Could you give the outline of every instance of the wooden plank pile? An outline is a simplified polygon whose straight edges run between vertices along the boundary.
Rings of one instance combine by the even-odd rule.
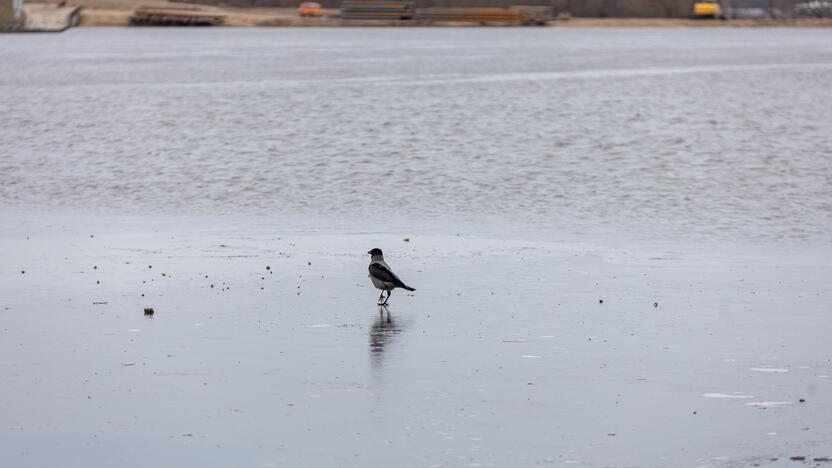
[[[341,5],[340,12],[341,18],[349,20],[409,20],[413,18],[414,14],[412,1],[369,0],[344,0]]]
[[[207,12],[196,7],[159,7],[141,6],[134,11],[130,18],[130,23],[134,25],[153,26],[210,26],[222,24],[224,20],[224,16],[220,14],[215,14]]]
[[[505,8],[486,8],[464,7],[431,7],[416,10],[416,19],[426,23],[449,22],[460,22],[482,24],[498,24],[517,25],[522,24],[522,16],[520,10]]]
[[[510,9],[518,11],[520,13],[521,23],[525,25],[544,25],[548,22],[554,19],[554,14],[552,6],[530,6],[518,5],[510,7]]]

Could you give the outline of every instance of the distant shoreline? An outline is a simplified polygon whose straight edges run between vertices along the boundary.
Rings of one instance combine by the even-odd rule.
[[[314,18],[300,18],[292,8],[237,8],[188,5],[203,11],[224,16],[224,21],[220,27],[426,27],[434,26],[439,27],[451,26],[462,27],[517,27],[498,24],[480,24],[456,22],[432,23],[424,23],[413,20],[398,21],[394,20],[346,20],[334,17]],[[567,20],[554,20],[541,27],[621,28],[632,27],[774,27],[832,27],[832,18],[768,19],[701,20],[677,18],[572,18]],[[129,17],[138,5],[149,5],[167,6],[176,4],[165,2],[146,2],[91,0],[79,0],[71,3],[82,7],[77,26],[99,27],[104,26],[115,27],[130,26]],[[329,13],[334,15],[338,11],[330,9]]]
[[[832,27],[832,19],[744,20],[708,20],[645,18],[573,18],[569,20],[554,20],[542,26],[528,26],[533,27],[602,28],[624,28],[637,27],[660,28],[680,28],[723,27],[737,28],[760,27],[796,27],[805,28]],[[265,11],[252,12],[236,9],[216,8],[225,15],[224,23],[218,27],[521,27],[514,25],[490,24],[479,24],[459,22],[446,22],[426,24],[415,21],[363,20],[345,20],[338,18],[303,18]],[[81,10],[79,26],[98,27],[132,27],[129,23],[130,11],[94,9],[85,9]]]
[[[159,1],[117,0],[72,0],[58,5],[47,3],[32,3],[24,5],[25,22],[22,31],[60,32],[74,26],[95,27],[148,27],[131,25],[131,18],[139,7],[149,8],[157,13],[161,9],[163,15],[169,19],[167,11],[190,18],[201,18],[215,27],[519,27],[519,24],[427,21],[413,20],[348,20],[340,18],[337,10],[327,10],[325,17],[313,18],[299,16],[294,8],[241,8],[209,6]],[[733,19],[727,20],[671,18],[608,18],[575,17],[552,20],[540,25],[526,27],[607,28],[684,28],[717,27],[721,28],[778,27],[823,28],[832,27],[832,18],[768,19]]]

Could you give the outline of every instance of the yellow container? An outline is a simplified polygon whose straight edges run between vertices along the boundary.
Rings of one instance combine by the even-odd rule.
[[[719,4],[714,1],[701,1],[694,4],[694,16],[698,18],[716,18],[721,17],[721,8]]]

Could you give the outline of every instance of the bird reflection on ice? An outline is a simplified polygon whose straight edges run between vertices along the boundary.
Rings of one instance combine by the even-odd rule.
[[[379,315],[375,320],[370,330],[370,343],[369,341],[371,356],[374,364],[379,364],[382,358],[386,346],[390,343],[394,336],[399,334],[402,330],[396,321],[394,321],[388,306],[378,306]]]

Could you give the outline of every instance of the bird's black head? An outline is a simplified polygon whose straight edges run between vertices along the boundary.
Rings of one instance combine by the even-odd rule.
[[[371,255],[371,256],[380,255],[382,255],[382,253],[381,249],[375,248],[374,248],[367,253]]]

